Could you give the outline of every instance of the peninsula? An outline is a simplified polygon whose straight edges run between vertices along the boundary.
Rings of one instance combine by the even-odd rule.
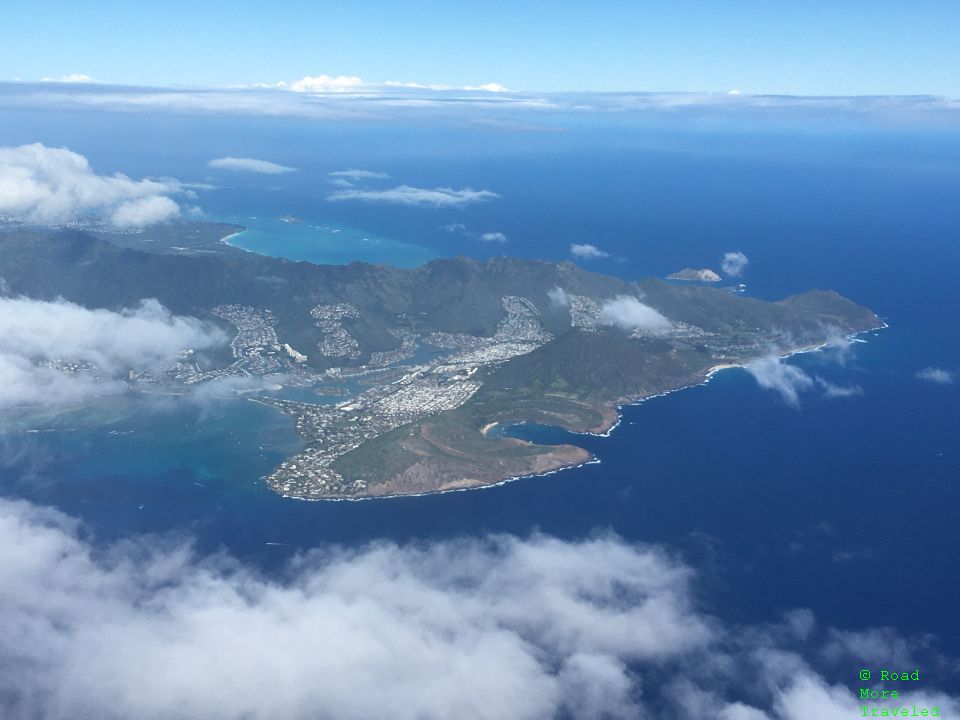
[[[273,490],[286,496],[311,499],[345,499],[427,493],[483,486],[588,462],[591,454],[574,446],[543,446],[509,438],[489,428],[523,422],[549,424],[574,431],[605,432],[617,423],[619,405],[702,382],[713,367],[742,364],[777,349],[781,354],[820,344],[838,333],[846,335],[882,326],[876,314],[831,291],[814,290],[771,303],[700,285],[675,285],[654,278],[632,282],[588,272],[571,263],[499,258],[483,261],[464,258],[437,260],[412,270],[358,263],[342,266],[323,266],[238,252],[212,238],[235,230],[232,226],[201,227],[184,222],[153,235],[112,237],[107,233],[16,230],[0,234],[0,276],[5,293],[47,299],[60,296],[85,306],[119,309],[153,297],[176,313],[207,319],[229,331],[233,342],[204,366],[188,356],[174,366],[137,378],[138,382],[190,385],[232,376],[260,376],[297,393],[263,391],[255,399],[288,415],[306,444],[302,452],[283,461],[265,480]]]

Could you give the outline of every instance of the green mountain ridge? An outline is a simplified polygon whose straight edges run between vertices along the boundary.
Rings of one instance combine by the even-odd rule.
[[[363,263],[324,266],[235,251],[146,252],[151,237],[123,238],[123,247],[85,232],[16,230],[0,234],[0,286],[10,295],[52,300],[60,297],[87,307],[119,310],[153,297],[176,314],[196,316],[249,334],[246,349],[228,367],[210,372],[181,367],[195,382],[228,374],[295,374],[305,385],[341,384],[345,378],[361,378],[369,389],[336,406],[262,398],[292,417],[308,448],[283,464],[267,480],[280,493],[302,497],[358,497],[460,489],[582,462],[590,456],[579,448],[536,446],[486,433],[493,424],[532,421],[578,430],[604,431],[616,422],[616,405],[700,382],[713,366],[744,363],[773,351],[788,352],[882,325],[874,313],[831,291],[815,290],[772,303],[710,287],[673,284],[652,278],[633,282],[589,272],[571,263],[501,257],[483,261],[467,258],[440,259],[411,270]],[[669,318],[670,328],[628,331],[602,324],[604,303],[623,295],[633,298]],[[413,362],[417,347],[436,349],[433,360]],[[281,348],[284,342],[308,358],[301,364]],[[203,237],[208,246],[220,227],[184,237]],[[176,241],[175,233],[166,229],[163,242]]]

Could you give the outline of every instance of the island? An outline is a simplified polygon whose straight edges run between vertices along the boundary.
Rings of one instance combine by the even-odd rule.
[[[631,281],[589,272],[572,263],[499,257],[484,261],[467,258],[440,259],[412,270],[355,262],[348,265],[314,265],[238,251],[212,238],[235,229],[229,226],[194,228],[190,224],[129,237],[75,230],[54,231],[20,228],[0,233],[0,287],[5,293],[44,299],[62,297],[87,307],[121,309],[153,297],[177,314],[201,317],[226,329],[233,341],[205,362],[187,354],[173,366],[139,374],[131,382],[188,386],[236,376],[260,376],[279,386],[308,392],[261,391],[250,398],[288,415],[304,442],[304,450],[280,463],[264,481],[279,494],[302,499],[353,499],[441,492],[494,485],[518,477],[543,474],[592,461],[589,451],[570,445],[544,446],[509,437],[498,430],[519,423],[540,423],[579,432],[605,433],[617,424],[621,405],[703,382],[716,368],[743,364],[771,352],[787,353],[817,346],[838,334],[848,335],[883,326],[875,313],[829,290],[812,290],[773,303],[700,285],[678,285],[653,278]]]
[[[667,276],[667,279],[672,280],[700,282],[718,282],[722,279],[715,271],[706,268],[702,269],[685,268]]]

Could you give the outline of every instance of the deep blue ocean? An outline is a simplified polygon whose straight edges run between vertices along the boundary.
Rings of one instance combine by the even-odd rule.
[[[269,570],[303,547],[391,538],[400,541],[496,532],[544,532],[571,539],[610,529],[629,539],[671,547],[696,569],[698,601],[713,614],[736,623],[772,621],[791,608],[809,607],[823,623],[849,629],[891,625],[904,634],[933,633],[944,651],[960,647],[956,600],[960,595],[960,386],[924,383],[915,374],[928,365],[960,371],[960,135],[935,129],[654,126],[637,128],[617,119],[583,121],[568,132],[521,132],[484,128],[382,127],[270,119],[62,115],[55,117],[0,112],[0,145],[39,141],[83,152],[99,172],[162,176],[218,186],[197,192],[206,217],[242,221],[252,232],[234,241],[258,251],[320,262],[370,261],[414,266],[432,257],[500,254],[567,260],[570,243],[593,243],[611,254],[587,267],[626,278],[663,275],[683,267],[716,266],[725,251],[742,250],[751,260],[744,281],[749,295],[773,300],[808,288],[832,288],[875,310],[890,327],[864,336],[844,365],[822,352],[796,356],[789,361],[839,384],[860,386],[862,394],[839,399],[806,393],[799,408],[790,407],[740,369],[721,372],[708,384],[624,408],[622,425],[609,437],[572,436],[540,427],[519,430],[544,442],[573,442],[594,451],[601,463],[479,491],[382,501],[309,503],[278,498],[260,480],[298,441],[286,419],[268,408],[241,401],[139,412],[118,407],[109,422],[46,433],[6,432],[0,493],[50,504],[81,517],[104,542],[133,533],[190,532],[203,549],[224,548]],[[349,167],[390,173],[389,185],[488,189],[499,198],[461,208],[407,207],[324,200],[332,189],[325,173]],[[272,177],[210,171],[205,162],[223,155],[263,158],[300,168],[296,173]],[[504,232],[508,243],[485,243],[475,238],[484,232]],[[305,219],[296,226],[277,222],[285,213]]]

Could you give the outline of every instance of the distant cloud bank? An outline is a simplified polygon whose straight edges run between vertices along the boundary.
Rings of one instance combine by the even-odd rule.
[[[212,168],[232,171],[251,172],[274,175],[296,172],[296,168],[291,167],[264,160],[251,158],[224,157],[209,161],[208,166]]]
[[[78,73],[38,82],[0,82],[4,102],[14,107],[40,107],[57,111],[86,108],[155,113],[228,114],[350,119],[388,119],[437,116],[449,121],[453,116],[471,123],[486,124],[493,118],[497,127],[556,132],[554,121],[541,122],[525,113],[581,116],[586,112],[659,118],[673,126],[678,122],[700,123],[704,118],[757,121],[794,127],[810,121],[818,126],[826,119],[857,118],[865,123],[901,126],[904,122],[927,126],[960,125],[960,101],[933,96],[804,97],[717,93],[572,92],[562,93],[514,92],[497,82],[459,86],[412,82],[369,82],[355,75],[310,75],[295,81],[214,88],[129,87],[92,82],[92,78]],[[509,117],[512,110],[524,113],[523,117]]]

